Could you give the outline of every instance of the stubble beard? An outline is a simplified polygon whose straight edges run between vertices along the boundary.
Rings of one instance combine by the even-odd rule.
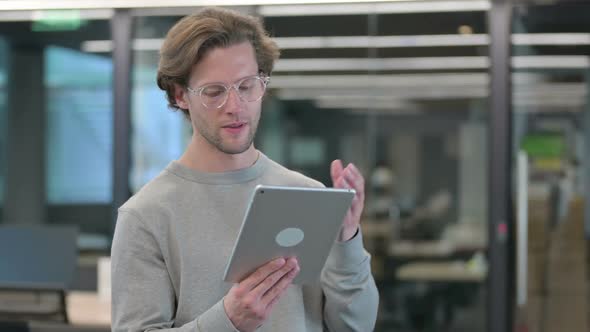
[[[249,149],[252,144],[258,127],[259,117],[248,122],[248,130],[246,138],[243,143],[236,146],[225,141],[223,139],[220,132],[224,129],[219,128],[217,131],[212,131],[210,127],[201,125],[204,122],[200,120],[195,121],[195,127],[200,135],[211,145],[218,150],[224,153],[233,155],[242,153]]]

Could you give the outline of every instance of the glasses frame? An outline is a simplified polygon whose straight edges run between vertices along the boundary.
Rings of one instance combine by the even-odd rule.
[[[267,86],[270,81],[270,77],[263,74],[259,74],[245,77],[234,83],[229,85],[222,83],[214,83],[206,84],[198,88],[194,89],[188,86],[186,88],[192,95],[198,96],[201,103],[205,108],[210,109],[218,109],[224,106],[228,99],[232,87],[236,92],[241,101],[248,102],[256,102],[260,100],[264,96]],[[255,100],[250,101],[244,100],[238,89],[241,84],[245,81],[254,78],[255,78],[261,81],[263,85],[263,92],[260,97]],[[211,86],[223,86],[225,89],[225,96],[222,103],[216,107],[208,106],[203,102],[202,93],[204,89]]]

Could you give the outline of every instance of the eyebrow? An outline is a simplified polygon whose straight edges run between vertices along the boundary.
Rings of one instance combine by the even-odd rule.
[[[218,81],[216,82],[210,82],[204,83],[198,86],[197,85],[197,89],[209,85],[227,85],[225,84],[227,83]],[[229,84],[233,84],[247,78],[254,77],[258,76],[259,74],[258,72],[257,74],[247,75],[240,78],[236,80]]]

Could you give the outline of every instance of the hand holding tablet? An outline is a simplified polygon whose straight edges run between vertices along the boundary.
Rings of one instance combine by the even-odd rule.
[[[299,266],[297,260],[293,258],[286,259],[280,258],[269,262],[260,267],[253,273],[232,287],[224,299],[224,308],[233,325],[240,331],[254,331],[266,320],[274,305],[285,291],[299,272]]]
[[[225,271],[224,280],[230,282],[239,282],[267,263],[277,258],[296,257],[301,271],[292,282],[296,284],[317,281],[333,243],[338,235],[344,218],[351,205],[356,192],[352,189],[313,188],[265,186],[260,185],[255,189],[248,208],[237,240]]]

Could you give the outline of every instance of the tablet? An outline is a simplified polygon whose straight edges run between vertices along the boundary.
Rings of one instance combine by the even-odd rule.
[[[224,280],[228,282],[239,282],[266,263],[276,258],[294,256],[298,258],[301,271],[292,283],[301,284],[317,281],[332,246],[337,237],[344,218],[356,192],[352,189],[285,187],[258,185],[254,190],[238,236],[224,274]]]

